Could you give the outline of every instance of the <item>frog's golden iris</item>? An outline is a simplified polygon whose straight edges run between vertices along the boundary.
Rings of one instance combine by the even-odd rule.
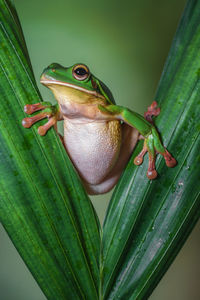
[[[83,64],[77,64],[79,65],[75,65],[72,70],[72,74],[75,79],[79,80],[83,80],[87,79],[90,75],[90,72],[87,66]]]

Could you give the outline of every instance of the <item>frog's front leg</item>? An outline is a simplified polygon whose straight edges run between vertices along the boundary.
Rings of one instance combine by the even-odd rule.
[[[106,106],[98,105],[101,112],[107,115],[112,115],[119,119],[123,121],[127,124],[137,129],[144,138],[144,145],[142,150],[138,156],[134,160],[135,165],[140,165],[143,161],[144,154],[145,155],[147,151],[149,155],[149,163],[147,173],[147,177],[150,179],[155,179],[157,176],[157,172],[155,166],[156,154],[159,153],[163,156],[168,167],[173,167],[176,165],[176,161],[163,145],[161,141],[158,133],[156,129],[153,125],[140,115],[124,107],[115,105],[110,105]],[[159,109],[157,112],[159,113]]]
[[[49,102],[41,102],[43,103],[29,104],[25,105],[24,108],[25,113],[30,114],[32,114],[37,111],[42,111],[32,117],[27,117],[22,120],[22,124],[25,128],[29,128],[34,124],[39,121],[45,118],[49,118],[48,119],[47,123],[43,125],[38,128],[38,132],[41,136],[45,135],[48,130],[53,126],[54,126],[56,130],[56,125],[57,121],[62,120],[63,118],[58,105],[59,104],[53,105]]]

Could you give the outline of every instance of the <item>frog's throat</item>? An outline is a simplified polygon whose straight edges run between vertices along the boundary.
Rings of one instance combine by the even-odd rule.
[[[41,79],[40,81],[43,85],[47,86],[56,85],[64,86],[73,88],[84,92],[95,96],[96,97],[100,98],[104,100],[106,100],[104,96],[95,91],[88,90],[84,88],[73,84],[60,81],[52,80]]]

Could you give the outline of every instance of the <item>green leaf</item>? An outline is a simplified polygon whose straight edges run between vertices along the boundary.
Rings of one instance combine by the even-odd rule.
[[[156,125],[161,132],[164,143],[177,160],[179,165],[172,169],[167,168],[161,156],[157,160],[157,168],[160,175],[158,179],[150,181],[144,176],[147,169],[147,157],[142,167],[133,166],[133,159],[142,147],[140,142],[134,153],[113,194],[108,210],[103,229],[103,268],[104,278],[103,293],[105,299],[147,299],[150,294],[179,251],[200,215],[200,127],[200,42],[200,1],[189,1],[186,7],[167,60],[155,99],[157,100],[161,109],[161,114],[156,119]]]
[[[37,126],[29,130],[22,127],[21,120],[26,116],[23,112],[23,106],[28,103],[33,103],[42,101],[35,82],[23,37],[15,11],[10,1],[0,0],[0,74],[1,78],[0,85],[0,179],[0,218],[3,225],[28,267],[34,276],[48,299],[98,299],[99,275],[100,227],[95,211],[59,139],[53,129],[44,137],[40,137],[37,133]]]
[[[200,53],[200,2],[193,0],[188,2],[170,51],[159,86],[156,98],[161,107],[161,114],[156,119],[156,124],[160,131],[165,145],[178,161],[178,165],[173,169],[168,169],[160,156],[157,161],[157,168],[160,175],[157,180],[149,181],[146,177],[147,157],[142,167],[133,166],[133,159],[141,149],[143,142],[139,143],[113,194],[104,224],[102,244],[100,238],[101,232],[99,222],[93,207],[59,139],[52,129],[45,137],[40,137],[37,133],[38,124],[29,130],[22,128],[21,121],[24,117],[23,108],[24,104],[42,101],[36,85],[23,35],[15,9],[9,0],[0,0],[0,90],[1,94],[0,109],[0,219],[2,223],[22,257],[48,299],[85,299],[89,300],[102,299],[147,299],[178,252],[200,215],[200,169],[199,165],[200,159],[199,147],[200,143]]]

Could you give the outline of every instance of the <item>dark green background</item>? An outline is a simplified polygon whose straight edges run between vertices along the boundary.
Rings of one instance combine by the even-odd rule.
[[[42,69],[52,62],[57,62],[67,66],[80,62],[86,63],[94,74],[105,82],[111,89],[117,102],[138,112],[142,113],[153,100],[156,89],[171,42],[186,0],[153,0],[126,0],[122,1],[112,0],[93,1],[89,0],[82,1],[50,0],[14,0],[22,25],[36,77],[38,81]],[[200,300],[199,280],[200,276],[199,264],[200,234],[200,228],[198,224],[181,252],[159,285],[150,298],[150,300],[166,300],[170,299],[177,300]],[[0,300],[44,300],[45,298],[9,240],[2,228],[0,234]],[[102,221],[108,201],[111,193],[107,195],[93,197],[92,200]],[[39,86],[44,99],[54,101],[52,96],[48,90],[37,82]]]

